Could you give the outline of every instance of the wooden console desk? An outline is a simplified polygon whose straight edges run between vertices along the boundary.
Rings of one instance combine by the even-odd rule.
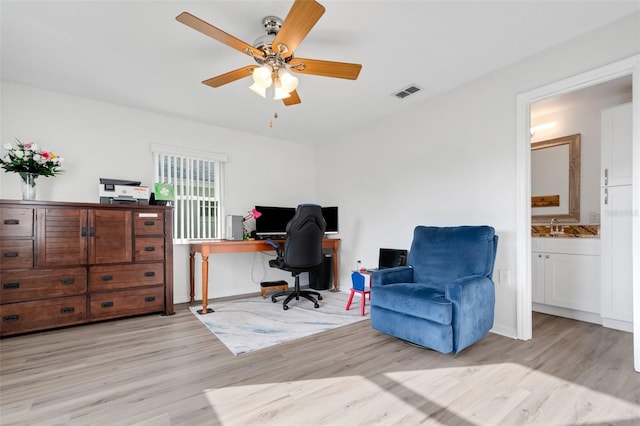
[[[213,312],[213,309],[207,307],[208,299],[208,282],[209,254],[222,253],[233,253],[250,252],[273,251],[273,247],[267,244],[266,240],[235,241],[231,240],[211,240],[207,241],[195,242],[190,244],[190,301],[194,303],[195,277],[194,279],[195,265],[195,254],[200,252],[202,259],[202,310],[198,310],[199,314]],[[339,286],[338,255],[340,239],[334,238],[325,238],[322,242],[323,249],[332,249],[332,261],[334,288],[337,292]],[[283,246],[285,240],[275,240],[275,242]]]

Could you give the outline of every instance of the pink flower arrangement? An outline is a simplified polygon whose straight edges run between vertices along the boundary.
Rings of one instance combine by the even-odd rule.
[[[60,168],[63,158],[50,151],[40,150],[36,143],[31,142],[27,143],[23,143],[18,139],[16,146],[9,144],[5,144],[6,155],[0,159],[0,165],[5,171],[17,173],[26,181],[26,177],[29,173],[34,176],[53,176],[63,172]]]

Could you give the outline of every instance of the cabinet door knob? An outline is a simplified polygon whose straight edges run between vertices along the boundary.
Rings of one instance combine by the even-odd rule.
[[[544,256],[548,259],[551,257],[548,255]]]
[[[540,254],[538,254],[538,258],[542,258],[542,255]]]

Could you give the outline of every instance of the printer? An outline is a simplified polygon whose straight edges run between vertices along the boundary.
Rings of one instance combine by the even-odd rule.
[[[150,192],[148,187],[142,186],[140,181],[133,181],[113,179],[100,178],[99,189],[100,204],[126,204],[149,205]]]

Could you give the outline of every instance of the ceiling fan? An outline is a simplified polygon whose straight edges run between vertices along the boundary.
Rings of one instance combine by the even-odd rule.
[[[258,38],[252,46],[187,12],[183,12],[177,16],[176,20],[212,38],[253,58],[258,65],[248,65],[203,81],[203,84],[216,88],[246,77],[253,76],[254,83],[250,86],[251,90],[266,98],[266,89],[273,84],[275,100],[281,99],[286,106],[295,105],[301,102],[297,89],[298,79],[288,72],[356,80],[363,65],[294,57],[295,50],[324,13],[325,8],[314,0],[295,0],[284,21],[275,16],[267,16],[262,20],[267,34]]]

